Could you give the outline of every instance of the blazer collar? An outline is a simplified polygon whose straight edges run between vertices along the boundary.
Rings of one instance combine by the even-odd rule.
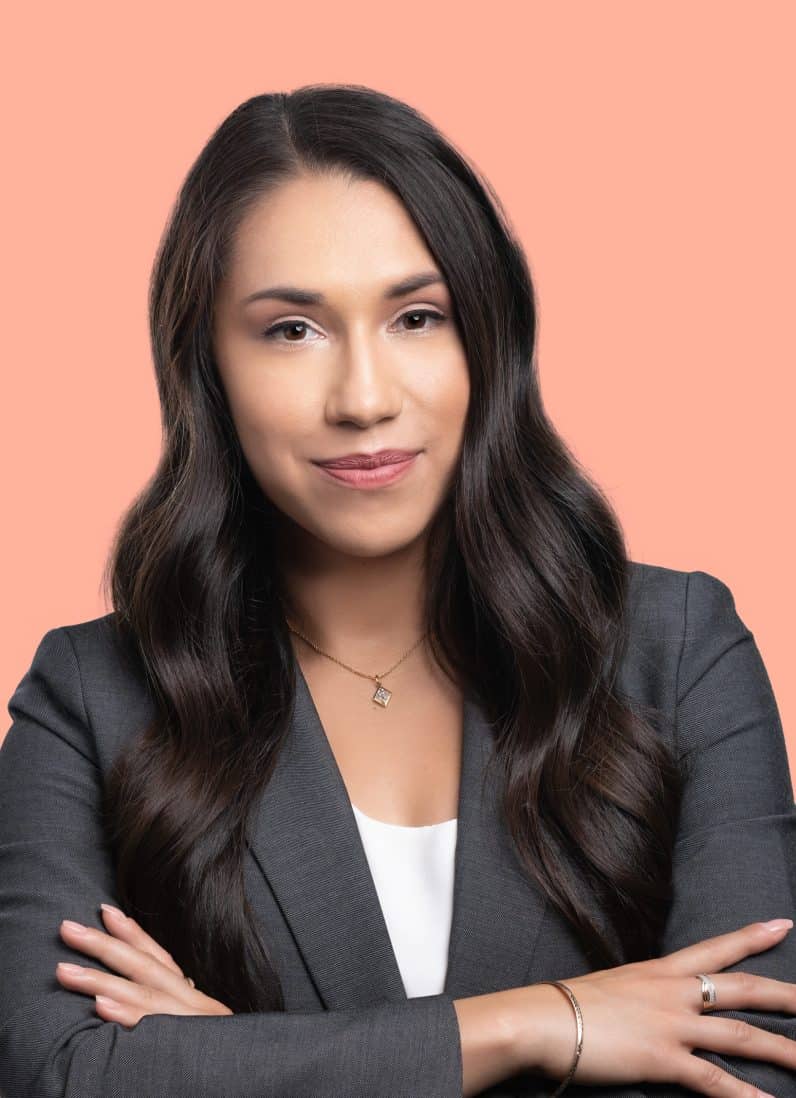
[[[302,670],[294,655],[296,691],[290,731],[254,817],[248,847],[278,901],[326,1009],[344,1009],[407,998],[399,968],[346,788]],[[523,872],[500,817],[499,782],[487,765],[492,745],[491,729],[476,699],[465,695],[451,932],[444,992],[455,998],[500,990],[525,983],[547,901],[540,889]]]

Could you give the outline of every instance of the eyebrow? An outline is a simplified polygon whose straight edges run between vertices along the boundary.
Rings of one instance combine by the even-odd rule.
[[[325,299],[323,294],[288,285],[279,285],[254,292],[243,299],[241,303],[244,306],[261,299],[277,299],[286,301],[296,305],[325,305]],[[444,284],[444,278],[436,271],[425,271],[405,278],[387,288],[384,294],[386,300],[394,299],[433,284]]]

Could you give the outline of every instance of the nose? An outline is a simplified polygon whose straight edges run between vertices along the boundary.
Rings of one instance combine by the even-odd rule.
[[[338,356],[329,377],[326,405],[328,418],[332,423],[351,422],[364,426],[395,415],[401,408],[401,386],[398,360],[391,359],[387,349],[378,347],[376,340],[363,331],[352,334],[341,342]]]

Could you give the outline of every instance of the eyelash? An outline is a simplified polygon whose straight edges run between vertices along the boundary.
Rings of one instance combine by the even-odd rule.
[[[281,322],[265,330],[262,334],[263,338],[275,341],[299,345],[303,342],[310,342],[303,340],[280,340],[275,338],[275,334],[293,326],[300,324],[310,328],[308,322],[301,320],[290,320]],[[399,322],[405,316],[425,316],[435,321],[435,326],[444,322],[447,318],[443,313],[426,309],[409,309],[398,317]],[[425,334],[428,329],[424,328],[414,330],[419,334]],[[412,330],[407,330],[404,334],[411,334]]]

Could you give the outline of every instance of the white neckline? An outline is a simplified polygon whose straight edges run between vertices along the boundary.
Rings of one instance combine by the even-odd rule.
[[[354,812],[373,824],[384,828],[388,828],[405,832],[414,832],[418,833],[448,826],[457,822],[458,817],[453,818],[428,825],[402,825],[377,819],[369,816],[360,809],[352,802],[352,808]]]

